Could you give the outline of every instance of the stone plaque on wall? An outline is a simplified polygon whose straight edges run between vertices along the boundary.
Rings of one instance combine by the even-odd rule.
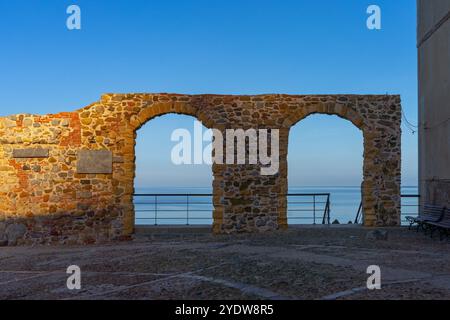
[[[26,149],[14,149],[13,152],[13,158],[48,158],[49,156],[49,149],[37,148],[30,148]]]
[[[82,174],[112,174],[112,167],[113,159],[112,152],[107,150],[80,150],[77,154],[77,173]]]

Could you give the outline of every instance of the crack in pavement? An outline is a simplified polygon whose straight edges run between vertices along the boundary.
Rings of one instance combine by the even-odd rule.
[[[137,284],[114,289],[103,292],[77,297],[67,298],[61,300],[80,300],[89,299],[95,297],[103,296],[131,289],[161,282],[163,282],[170,279],[182,277],[188,275],[192,275],[192,274],[215,268],[217,268],[226,264],[227,263],[223,263],[221,264],[197,270],[190,272],[178,274],[176,274],[159,279],[157,279]]]
[[[222,279],[208,277],[204,276],[194,275],[181,276],[203,281],[223,285],[232,288],[240,290],[243,294],[255,295],[265,299],[272,300],[302,300],[297,297],[292,297],[284,296],[270,290],[258,287],[251,285],[238,282],[234,282]]]
[[[336,299],[352,295],[357,293],[360,292],[370,290],[366,287],[357,287],[359,288],[354,288],[347,290],[334,293],[330,295],[325,296],[317,300],[336,300]],[[388,286],[407,283],[418,282],[422,281],[424,279],[407,279],[409,280],[395,281],[384,283],[383,282],[382,286]]]
[[[49,276],[56,273],[57,272],[47,272],[43,273],[38,273],[37,275],[29,277],[17,279],[5,281],[6,282],[0,282],[0,285],[4,285],[13,283],[18,282],[34,279],[39,278],[45,276]]]
[[[266,258],[270,257],[275,259],[300,260],[305,262],[309,262],[323,264],[327,264],[342,267],[350,267],[356,270],[366,272],[368,266],[373,264],[376,265],[377,263],[373,263],[363,262],[345,258],[322,254],[314,253],[302,250],[297,250],[278,247],[265,247],[243,246],[231,246],[227,248],[219,249],[222,252],[245,253],[247,257],[250,254],[262,256]],[[426,278],[431,276],[431,274],[423,272],[404,269],[399,268],[383,267],[383,276],[389,280],[395,281],[416,278]]]

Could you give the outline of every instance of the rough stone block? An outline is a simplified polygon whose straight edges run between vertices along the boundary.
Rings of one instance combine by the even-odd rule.
[[[22,238],[25,234],[27,230],[26,226],[22,224],[10,224],[6,229],[6,234],[8,241],[8,245],[12,246],[16,245],[18,240]]]
[[[112,152],[107,150],[80,150],[77,154],[77,174],[112,174],[112,168],[113,159]]]
[[[125,163],[124,157],[120,156],[117,156],[113,157],[113,163]]]
[[[373,231],[369,231],[366,235],[366,239],[369,240],[387,240],[388,238],[388,232],[385,230],[371,230]]]
[[[92,193],[90,192],[77,192],[77,198],[80,199],[88,199],[92,198]]]
[[[17,124],[16,120],[11,120],[7,118],[5,118],[3,122],[6,129],[7,128],[12,128],[17,126]]]
[[[14,149],[13,152],[13,157],[16,158],[48,158],[49,156],[49,149],[37,148],[29,148],[27,149]]]

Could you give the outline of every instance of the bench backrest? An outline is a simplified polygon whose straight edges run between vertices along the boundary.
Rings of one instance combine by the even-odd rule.
[[[425,204],[424,207],[422,214],[419,216],[426,217],[432,217],[434,221],[440,220],[443,218],[444,212],[444,207],[440,206],[432,205]]]
[[[443,216],[442,221],[450,222],[450,208],[446,208],[444,211],[444,212]]]

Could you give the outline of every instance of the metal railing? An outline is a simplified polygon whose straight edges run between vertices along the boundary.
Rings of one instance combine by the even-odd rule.
[[[136,217],[136,221],[146,224],[160,225],[162,223],[171,225],[212,224],[212,213],[213,209],[212,202],[212,194],[134,194],[134,201]]]
[[[407,220],[405,218],[408,216],[413,216],[415,217],[419,215],[420,205],[420,195],[412,194],[405,194],[400,197],[402,197],[401,210],[401,221],[402,225],[407,225],[409,224]]]
[[[401,224],[404,225],[408,224],[408,222],[405,218],[408,216],[419,216],[420,201],[420,195],[410,194],[401,194]],[[361,201],[354,223],[357,224],[361,224],[363,220],[363,212],[362,203]]]
[[[305,224],[303,223],[292,223],[292,221],[308,221],[315,225],[318,222],[322,224],[330,224],[330,214],[331,208],[330,197],[331,197],[330,193],[296,193],[296,194],[287,194],[288,203],[287,214],[289,224]],[[301,198],[305,200],[300,200]],[[290,201],[292,199],[295,201]]]
[[[213,194],[134,194],[134,201],[137,224],[170,225],[181,225],[212,224],[212,213],[213,209],[212,198]],[[330,193],[297,193],[287,195],[288,202],[287,215],[293,225],[292,221],[298,221],[315,224],[319,223],[326,224],[330,223]]]
[[[363,222],[362,217],[363,219],[362,210],[362,201],[361,201],[355,218],[354,223],[355,224],[362,224]]]

